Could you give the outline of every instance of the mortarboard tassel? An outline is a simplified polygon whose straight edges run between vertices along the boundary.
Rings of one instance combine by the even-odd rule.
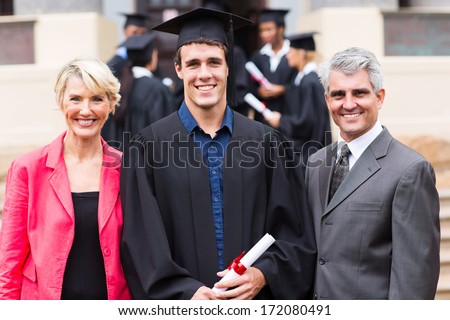
[[[235,74],[234,51],[234,33],[232,15],[230,15],[228,26],[228,47],[229,51],[228,54],[229,68],[229,72],[227,90],[228,104],[233,107],[237,107],[237,102],[235,82]]]

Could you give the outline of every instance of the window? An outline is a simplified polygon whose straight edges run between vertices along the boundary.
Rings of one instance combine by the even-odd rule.
[[[13,13],[13,0],[0,0],[0,15],[12,15]]]

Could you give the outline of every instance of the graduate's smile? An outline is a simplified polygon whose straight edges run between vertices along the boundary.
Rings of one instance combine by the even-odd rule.
[[[194,43],[186,45],[181,48],[181,67],[176,66],[177,75],[184,81],[184,95],[187,105],[191,107],[210,108],[217,106],[222,107],[226,106],[226,88],[228,72],[228,68],[224,50],[218,46],[201,43]]]
[[[215,85],[210,84],[208,85],[200,85],[194,86],[200,91],[204,91],[206,92],[211,90],[215,88],[217,86]]]

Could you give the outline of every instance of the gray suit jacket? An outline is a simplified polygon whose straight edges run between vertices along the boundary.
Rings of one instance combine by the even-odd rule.
[[[336,143],[320,150],[310,157],[306,174],[306,181],[310,206],[313,214],[318,252],[318,261],[316,270],[315,295],[316,299],[434,299],[439,275],[440,264],[439,249],[440,242],[439,199],[435,184],[435,176],[433,168],[422,156],[394,139],[385,128],[364,152],[347,175],[332,200],[328,204],[328,194],[331,176],[336,154]]]

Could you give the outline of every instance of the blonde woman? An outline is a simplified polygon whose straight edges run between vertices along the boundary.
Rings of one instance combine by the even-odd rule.
[[[50,144],[16,159],[8,171],[2,227],[0,235],[0,299],[129,299],[130,297],[120,262],[119,245],[122,228],[122,213],[119,191],[121,153],[110,147],[101,139],[100,130],[120,99],[119,90],[120,84],[105,63],[95,59],[73,60],[63,67],[57,77],[55,87],[56,100],[65,118],[68,129]]]

